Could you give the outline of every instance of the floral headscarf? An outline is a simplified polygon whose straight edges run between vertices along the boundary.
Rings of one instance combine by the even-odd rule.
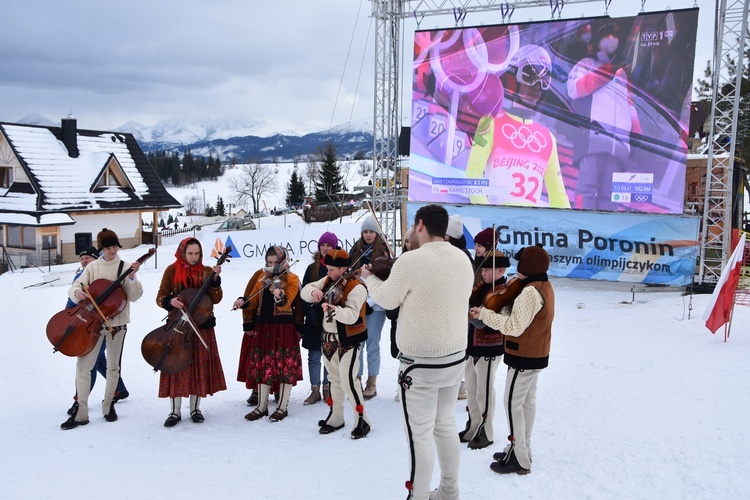
[[[266,257],[274,255],[278,258],[278,262],[272,266],[264,266],[264,271],[271,275],[278,275],[281,273],[289,266],[287,257],[287,253],[285,249],[279,246],[274,245],[268,249],[266,253]]]

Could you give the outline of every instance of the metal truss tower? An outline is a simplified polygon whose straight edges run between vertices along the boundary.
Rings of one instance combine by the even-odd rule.
[[[727,261],[731,252],[731,225],[733,218],[732,194],[738,120],[740,105],[743,61],[748,23],[748,0],[716,0],[713,70],[711,118],[706,179],[702,224],[702,241],[699,274],[699,283],[717,283],[723,266]],[[729,69],[732,65],[737,68],[736,75],[731,75]]]

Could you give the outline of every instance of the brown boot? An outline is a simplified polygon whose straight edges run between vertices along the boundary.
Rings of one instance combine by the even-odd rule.
[[[363,391],[363,396],[365,400],[371,399],[377,395],[376,382],[376,376],[370,376],[367,380],[365,389]]]
[[[311,394],[304,400],[303,405],[311,405],[321,401],[320,387],[316,385],[311,387]]]
[[[323,400],[327,403],[331,396],[330,389],[330,384],[323,384],[322,391],[322,396]]]

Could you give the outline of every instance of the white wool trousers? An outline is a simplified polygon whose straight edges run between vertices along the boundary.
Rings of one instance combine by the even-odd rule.
[[[459,498],[459,488],[458,484],[461,449],[455,421],[455,410],[459,387],[464,371],[465,352],[461,351],[444,357],[434,358],[422,358],[408,356],[402,353],[399,357],[400,362],[398,378],[402,411],[410,458],[410,475],[407,485],[410,499],[425,500],[429,498],[437,498],[441,500],[454,500]],[[430,497],[430,488],[436,451],[440,467],[441,475],[438,490]]]
[[[467,393],[467,404],[469,412],[469,423],[468,430],[465,435],[465,439],[470,440],[477,435],[480,429],[484,428],[487,439],[492,442],[494,441],[494,428],[493,424],[496,401],[496,394],[494,383],[500,361],[500,357],[491,356],[475,358],[470,355],[466,361],[464,377]]]
[[[511,440],[504,450],[508,455],[512,450],[522,468],[530,469],[532,456],[531,449],[531,436],[536,414],[536,397],[538,376],[541,370],[525,369],[518,369],[509,367],[507,372],[505,389],[504,402]]]
[[[323,356],[324,365],[328,373],[332,403],[333,404],[331,413],[327,419],[327,424],[336,427],[345,424],[344,413],[345,398],[349,399],[355,415],[353,429],[357,427],[359,416],[356,406],[361,406],[363,411],[363,420],[370,424],[369,418],[363,408],[364,401],[361,384],[356,376],[360,363],[361,347],[357,346],[340,355],[341,350],[337,349],[330,358]]]
[[[106,354],[107,360],[106,383],[104,398],[102,405],[102,414],[106,415],[109,411],[116,389],[120,375],[120,363],[125,335],[127,330],[126,326],[115,327],[117,331],[113,336],[104,326],[100,332],[100,336],[95,347],[87,354],[77,358],[76,371],[76,386],[78,401],[78,410],[75,417],[75,421],[84,421],[89,419],[88,403],[91,387],[91,371],[95,364],[98,357],[102,342],[106,342]]]

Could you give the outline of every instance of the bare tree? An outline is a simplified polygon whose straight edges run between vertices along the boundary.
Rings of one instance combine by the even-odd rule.
[[[305,181],[307,184],[307,192],[311,194],[315,193],[315,186],[317,182],[320,169],[316,156],[312,154],[308,154],[306,163],[303,169],[303,174]]]
[[[230,187],[234,192],[236,205],[242,205],[249,200],[252,204],[254,213],[258,212],[261,199],[264,194],[269,193],[274,193],[278,188],[277,177],[272,169],[262,165],[257,159],[248,164],[242,166],[242,174],[234,177],[230,180]]]
[[[196,213],[199,211],[199,207],[203,205],[200,197],[194,195],[192,196],[186,196],[183,201],[183,205],[186,211],[190,213]]]

